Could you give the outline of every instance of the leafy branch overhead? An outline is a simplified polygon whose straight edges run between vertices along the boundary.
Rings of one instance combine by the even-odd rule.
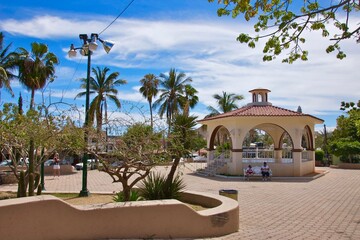
[[[263,51],[263,61],[270,61],[274,59],[283,52],[289,52],[288,57],[284,58],[282,62],[291,63],[299,59],[304,61],[308,60],[308,51],[302,48],[307,39],[304,36],[304,31],[320,31],[322,36],[331,40],[331,43],[325,49],[327,53],[337,51],[337,59],[343,59],[347,55],[340,49],[340,44],[343,40],[352,39],[359,43],[360,41],[360,27],[359,23],[353,22],[355,18],[355,14],[360,10],[360,0],[354,0],[324,1],[311,0],[303,1],[281,0],[258,0],[254,1],[244,0],[218,0],[218,4],[222,6],[217,10],[218,16],[226,16],[230,15],[235,18],[242,14],[247,22],[257,17],[257,21],[254,25],[254,31],[259,34],[253,37],[246,33],[241,33],[237,39],[240,43],[245,43],[251,48],[255,48],[259,39],[267,39]],[[215,0],[207,0],[211,3]],[[332,24],[335,28],[330,26]]]

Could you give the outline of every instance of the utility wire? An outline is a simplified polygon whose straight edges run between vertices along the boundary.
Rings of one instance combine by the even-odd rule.
[[[135,0],[132,0],[123,10],[109,25],[98,34],[99,35],[103,33],[105,31],[119,18],[130,6]]]

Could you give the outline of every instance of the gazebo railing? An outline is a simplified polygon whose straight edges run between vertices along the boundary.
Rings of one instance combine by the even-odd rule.
[[[261,149],[255,148],[257,149],[243,149],[243,151],[242,155],[243,159],[265,159],[263,158],[269,159],[274,158],[274,150],[272,149]]]
[[[305,149],[301,154],[302,162],[311,161],[312,159],[310,153],[311,152],[306,151]]]
[[[282,158],[285,159],[292,159],[293,157],[293,155],[292,148],[286,148],[282,150]]]

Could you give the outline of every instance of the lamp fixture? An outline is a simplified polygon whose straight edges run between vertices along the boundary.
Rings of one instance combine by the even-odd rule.
[[[107,54],[108,53],[109,53],[111,49],[114,45],[114,42],[110,41],[103,40],[99,39],[99,40],[103,45],[103,47]]]
[[[72,57],[76,57],[77,52],[76,51],[75,46],[74,48],[74,44],[71,44],[70,49],[68,52],[68,56],[71,58]]]
[[[89,38],[87,34],[81,34],[80,33],[79,38],[84,41],[82,47],[75,48],[73,43],[72,45],[71,43],[70,49],[68,53],[69,58],[76,57],[77,51],[75,50],[80,50],[80,54],[83,56],[87,56],[90,51],[90,54],[95,51],[96,51],[98,46],[97,41],[98,40],[101,42],[106,53],[109,53],[113,46],[114,46],[114,42],[106,40],[100,39],[96,33],[92,33]]]

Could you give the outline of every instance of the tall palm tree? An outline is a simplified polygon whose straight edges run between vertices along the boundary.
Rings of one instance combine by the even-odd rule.
[[[27,89],[31,91],[31,96],[30,109],[33,109],[34,105],[34,101],[35,91],[44,88],[48,80],[53,81],[55,77],[55,67],[59,62],[58,58],[54,53],[50,52],[47,45],[41,43],[33,42],[31,45],[31,53],[24,48],[18,48],[17,55],[18,59],[17,63],[19,67],[19,80]]]
[[[189,116],[189,110],[190,108],[194,108],[195,106],[198,102],[199,101],[198,96],[195,95],[199,92],[189,84],[187,84],[184,89],[183,104],[183,113],[185,116]]]
[[[101,131],[103,116],[103,110],[105,113],[105,120],[107,123],[107,98],[116,104],[117,108],[121,108],[121,104],[119,99],[117,96],[118,90],[115,88],[128,82],[122,79],[117,79],[121,73],[117,72],[114,72],[107,75],[110,70],[109,68],[105,67],[101,70],[98,66],[97,68],[92,68],[92,71],[96,78],[90,77],[89,86],[89,94],[96,94],[95,98],[94,98],[90,104],[89,115],[89,121],[94,123],[94,118],[96,115],[97,131],[99,132]],[[87,82],[87,78],[81,78],[81,88],[86,89]],[[86,95],[86,91],[80,93],[74,98],[81,97]]]
[[[0,89],[4,87],[12,96],[14,96],[10,84],[10,80],[15,79],[16,77],[13,73],[16,67],[16,65],[15,58],[16,54],[12,52],[8,53],[11,46],[11,44],[7,45],[4,49],[3,44],[4,36],[2,32],[0,32]]]
[[[186,84],[192,81],[191,77],[186,77],[186,74],[182,72],[178,73],[175,69],[170,69],[168,75],[161,73],[159,77],[161,78],[160,84],[162,88],[158,90],[162,93],[161,94],[158,100],[154,102],[155,107],[159,107],[159,114],[161,118],[166,112],[166,119],[170,130],[172,120],[174,115],[175,115],[181,111],[181,98],[184,91],[184,88]]]
[[[25,87],[31,91],[31,95],[30,110],[34,109],[34,101],[35,91],[44,88],[48,80],[53,81],[55,77],[55,66],[60,62],[54,53],[49,52],[47,45],[41,43],[33,42],[31,45],[31,53],[24,48],[18,48],[16,55],[16,63],[19,68],[19,80]],[[29,177],[34,173],[34,157],[35,144],[33,139],[30,139],[29,156]],[[29,178],[29,196],[34,195],[34,181]]]
[[[216,115],[220,115],[218,114],[229,112],[238,108],[238,106],[236,103],[236,102],[241,100],[244,99],[243,95],[239,95],[231,93],[229,94],[223,91],[221,96],[218,94],[214,94],[213,96],[216,100],[217,101],[218,109],[214,108],[215,107],[209,106],[208,108],[211,112],[207,117],[215,116]]]
[[[159,79],[153,74],[146,74],[140,81],[140,82],[142,85],[139,90],[142,94],[144,98],[146,98],[149,104],[151,121],[151,126],[153,129],[153,121],[152,102],[153,98],[157,95],[158,91]]]

